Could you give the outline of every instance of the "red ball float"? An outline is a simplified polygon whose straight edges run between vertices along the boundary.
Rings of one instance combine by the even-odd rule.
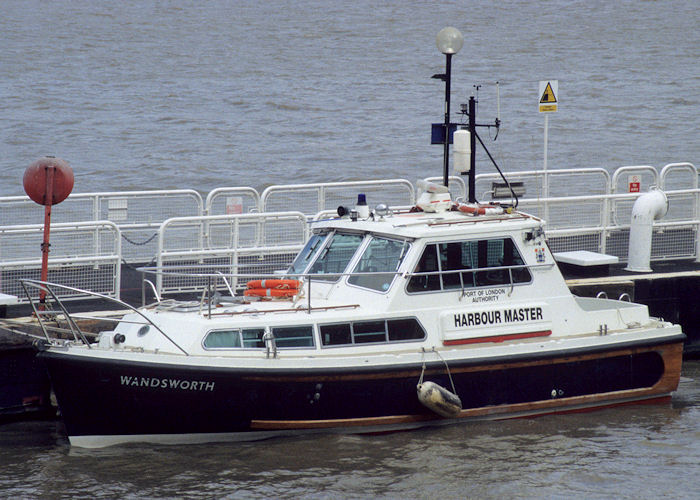
[[[23,184],[26,194],[35,202],[41,205],[48,206],[54,205],[59,203],[66,199],[72,191],[74,184],[73,170],[67,162],[58,158],[48,156],[41,158],[30,165],[25,171],[23,179]]]

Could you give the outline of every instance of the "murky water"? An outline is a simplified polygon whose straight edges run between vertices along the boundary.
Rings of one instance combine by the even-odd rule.
[[[192,188],[205,191],[224,185],[250,185],[257,188],[279,183],[399,177],[411,180],[441,173],[441,146],[430,145],[430,122],[443,122],[444,84],[430,76],[444,71],[445,58],[435,47],[435,36],[444,25],[455,25],[465,34],[465,46],[453,59],[452,108],[455,121],[460,106],[479,84],[478,123],[492,123],[497,114],[495,81],[500,81],[502,129],[495,143],[493,130],[480,129],[482,137],[504,170],[542,168],[544,116],[537,112],[539,80],[559,79],[559,112],[550,116],[548,168],[614,167],[645,164],[660,167],[674,161],[700,162],[697,109],[700,105],[700,14],[694,1],[680,1],[494,2],[441,3],[411,0],[403,2],[331,1],[206,2],[132,1],[96,4],[79,1],[55,2],[4,0],[0,20],[0,195],[23,195],[21,179],[25,168],[42,155],[51,154],[69,161],[75,170],[75,192],[155,188]],[[482,150],[478,155],[480,172],[492,171]]]
[[[0,22],[0,196],[21,195],[23,170],[41,155],[53,154],[70,162],[75,172],[75,192],[161,188],[194,188],[205,192],[223,185],[249,185],[260,189],[270,184],[395,177],[411,179],[441,174],[441,147],[429,145],[430,123],[443,121],[443,83],[429,77],[444,70],[444,58],[435,47],[434,36],[445,25],[455,25],[465,34],[465,47],[453,59],[453,111],[480,85],[479,123],[491,123],[496,117],[495,81],[500,81],[502,130],[494,143],[494,132],[482,128],[481,135],[505,171],[541,168],[544,117],[536,112],[538,80],[559,79],[559,112],[549,117],[549,168],[606,167],[646,164],[658,167],[681,160],[700,164],[699,120],[700,98],[700,16],[694,1],[483,2],[439,3],[415,0],[377,3],[365,1],[253,2],[56,2],[4,0]],[[628,407],[583,414],[465,425],[376,436],[323,436],[242,444],[180,447],[132,446],[89,451],[70,449],[58,422],[17,423],[0,427],[0,495],[4,497],[132,498],[136,497],[475,498],[696,498],[700,467],[700,363],[685,363],[684,379],[671,404]],[[489,172],[484,153],[479,152],[479,168]]]
[[[697,498],[697,478],[700,471],[700,361],[686,362],[680,387],[669,404],[638,405],[578,414],[546,416],[534,419],[476,423],[372,436],[327,435],[269,440],[251,443],[186,446],[128,445],[95,450],[71,449],[58,422],[14,423],[0,428],[0,492],[4,497],[177,498],[359,498],[363,497],[396,498]]]

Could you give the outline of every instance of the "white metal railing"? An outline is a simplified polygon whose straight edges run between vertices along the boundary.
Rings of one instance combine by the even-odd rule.
[[[125,243],[121,256],[125,261],[134,262],[151,261],[155,253],[155,234],[162,221],[168,218],[178,216],[203,216],[204,207],[201,195],[196,191],[188,189],[172,190],[128,191],[73,194],[52,209],[52,223],[70,223],[92,221],[110,221],[118,226]],[[44,209],[25,196],[0,197],[0,225],[43,224]]]
[[[261,195],[261,211],[267,212],[284,211],[293,208],[310,216],[325,210],[334,210],[340,205],[347,205],[354,204],[360,192],[365,194],[369,204],[385,203],[391,205],[402,205],[415,203],[415,189],[410,181],[403,179],[390,179],[366,181],[322,183],[318,184],[278,185],[267,187]]]
[[[258,191],[250,187],[223,187],[212,190],[207,196],[205,202],[205,215],[228,215],[248,213],[261,211],[261,199]]]
[[[87,286],[98,292],[119,298],[121,273],[121,237],[119,228],[111,221],[97,221],[95,222],[57,223],[51,225],[51,243],[48,264],[48,274],[50,279],[68,285]],[[20,301],[26,301],[19,279],[38,279],[41,271],[43,232],[43,225],[0,226],[0,292],[19,296]]]
[[[386,203],[393,207],[414,205],[416,196],[412,182],[402,179],[343,182],[270,186],[260,196],[254,188],[237,187],[214,189],[203,204],[201,195],[192,190],[144,191],[73,194],[53,210],[50,264],[55,272],[59,268],[68,282],[118,295],[120,262],[170,264],[207,262],[222,266],[222,272],[258,264],[271,270],[284,268],[306,239],[312,219],[332,217],[338,205],[352,205],[360,192],[366,193],[369,204]],[[554,251],[589,250],[618,256],[622,262],[626,261],[632,205],[640,193],[627,193],[632,175],[640,181],[640,192],[646,192],[652,184],[665,188],[670,208],[664,219],[654,223],[652,259],[700,258],[700,192],[697,169],[692,163],[671,163],[658,172],[651,166],[620,167],[612,176],[600,168],[516,172],[506,174],[510,182],[522,182],[523,195],[518,208],[547,220],[546,234]],[[43,210],[27,197],[0,197],[0,292],[19,295],[19,277],[38,278]],[[498,174],[476,175],[477,200],[491,202],[495,183],[503,182]],[[466,197],[464,179],[452,175],[450,189],[455,199]],[[265,212],[289,207],[299,210],[289,219]],[[98,227],[109,226],[112,241],[109,251],[103,247],[108,237],[100,236]],[[77,228],[79,236],[67,237],[69,227]],[[284,237],[288,227],[294,227],[294,236]],[[172,284],[172,290],[179,290],[180,284]],[[170,283],[160,287],[170,291]],[[427,179],[440,183],[442,178]]]
[[[309,228],[305,214],[298,212],[278,212],[194,217],[173,218],[163,222],[158,232],[156,266],[163,269],[168,266],[199,265],[204,264],[216,266],[221,273],[241,273],[253,266],[266,268],[271,272],[287,267],[293,257],[303,246],[308,238]],[[158,294],[193,290],[201,284],[195,282],[163,281],[163,275],[159,273],[155,286]]]

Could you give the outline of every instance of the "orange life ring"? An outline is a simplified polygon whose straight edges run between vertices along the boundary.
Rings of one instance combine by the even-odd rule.
[[[492,205],[481,205],[467,204],[461,203],[457,205],[457,209],[461,212],[466,213],[477,215],[492,215],[499,214],[503,213],[503,208],[498,206]]]
[[[300,281],[292,279],[268,279],[264,280],[254,280],[247,282],[247,289],[278,289],[283,290],[292,289],[297,290],[300,286]]]
[[[297,294],[299,291],[296,289],[286,288],[288,289],[264,288],[252,288],[244,291],[244,296],[267,297],[291,297]]]

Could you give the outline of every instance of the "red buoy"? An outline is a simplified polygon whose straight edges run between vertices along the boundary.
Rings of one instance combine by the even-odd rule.
[[[31,164],[24,172],[23,183],[26,194],[35,202],[45,207],[44,224],[44,235],[41,247],[42,255],[41,281],[46,283],[48,275],[48,263],[51,210],[52,205],[60,203],[68,197],[72,190],[74,183],[73,171],[69,164],[63,160],[53,157],[44,157]],[[47,291],[41,287],[39,296],[40,300],[39,309],[43,310]]]
[[[32,200],[41,205],[48,206],[60,203],[67,198],[73,189],[74,181],[73,170],[66,161],[53,157],[43,157],[31,164],[25,171],[23,179],[24,189],[26,193]]]

